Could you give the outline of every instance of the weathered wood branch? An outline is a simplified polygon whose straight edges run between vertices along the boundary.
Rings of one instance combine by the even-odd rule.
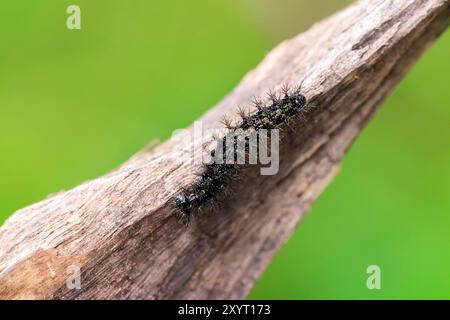
[[[408,71],[412,64],[448,25],[450,10],[448,0],[368,0],[359,2],[314,26],[306,32],[279,45],[220,103],[201,118],[204,129],[222,127],[218,120],[223,115],[234,115],[237,105],[248,105],[253,96],[263,97],[268,89],[279,90],[282,84],[303,84],[304,94],[317,108],[296,126],[296,130],[281,147],[279,175],[271,176],[248,175],[236,185],[237,192],[224,200],[223,207],[212,214],[202,214],[186,229],[180,223],[173,210],[173,198],[181,188],[194,182],[194,173],[200,165],[191,161],[192,153],[186,151],[188,147],[202,145],[203,139],[196,139],[189,144],[181,143],[193,130],[178,136],[151,150],[141,152],[115,171],[16,212],[0,229],[0,298],[86,298],[91,299],[108,298],[243,298],[279,248],[287,239],[313,202],[336,173],[342,156],[381,102]],[[72,265],[81,267],[81,290],[66,287],[67,267]]]

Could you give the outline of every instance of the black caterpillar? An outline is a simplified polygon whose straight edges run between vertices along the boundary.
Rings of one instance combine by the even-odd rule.
[[[278,128],[283,125],[289,126],[289,120],[300,115],[307,102],[305,96],[301,94],[299,88],[290,93],[286,86],[283,90],[283,95],[280,99],[275,94],[269,93],[270,105],[265,106],[259,101],[254,102],[257,111],[248,116],[242,108],[239,112],[241,119],[238,124],[233,126],[230,121],[226,120],[223,121],[229,132],[218,144],[222,143],[222,152],[224,159],[231,151],[233,159],[237,157],[235,153],[236,148],[232,150],[227,150],[225,144],[226,137],[233,133],[236,129],[240,129],[246,132],[253,129],[257,134],[260,129],[270,130]],[[181,213],[186,227],[189,223],[190,219],[193,210],[199,208],[211,200],[216,198],[219,192],[229,185],[234,175],[238,173],[240,167],[237,163],[232,164],[228,164],[224,162],[218,163],[205,164],[205,168],[199,176],[198,182],[192,186],[182,191],[175,199],[175,205]],[[219,145],[209,153],[213,159],[219,147]],[[237,136],[234,143],[236,146],[238,139],[246,139],[246,135],[241,137]],[[246,151],[248,150],[248,146],[246,146]]]

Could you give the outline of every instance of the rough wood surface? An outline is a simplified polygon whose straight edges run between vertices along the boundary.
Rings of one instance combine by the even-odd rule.
[[[343,154],[382,101],[405,74],[420,55],[447,27],[449,19],[449,2],[445,0],[369,0],[359,2],[315,25],[308,31],[279,45],[221,102],[201,118],[205,129],[221,127],[218,120],[223,114],[234,115],[237,105],[248,105],[253,96],[263,97],[269,88],[278,90],[283,83],[296,84],[303,82],[304,94],[317,108],[296,126],[296,130],[282,146],[280,173],[274,176],[249,175],[238,184],[236,194],[228,198],[221,209],[212,214],[204,214],[185,229],[173,212],[172,201],[179,189],[192,183],[199,165],[188,161],[192,156],[186,147],[202,144],[201,139],[179,146],[188,133],[182,134],[153,149],[140,152],[119,168],[107,175],[85,183],[69,191],[54,195],[38,203],[16,212],[0,229],[0,298],[114,299],[211,298],[243,298],[280,247],[287,239],[313,202],[336,173]],[[81,267],[81,289],[67,289],[67,266]]]

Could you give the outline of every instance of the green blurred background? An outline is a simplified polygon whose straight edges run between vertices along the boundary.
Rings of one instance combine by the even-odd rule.
[[[87,1],[16,0],[2,2],[0,16],[0,151],[0,224],[16,210],[42,199],[48,194],[72,187],[87,179],[99,176],[120,164],[154,138],[167,139],[174,129],[187,126],[221,98],[280,41],[306,29],[313,23],[346,5],[349,1],[327,0],[308,1],[304,0],[150,1]],[[346,156],[340,173],[320,198],[288,243],[278,254],[250,294],[249,298],[300,299],[325,298],[450,298],[450,147],[450,33],[446,32],[425,55],[387,101]],[[82,30],[66,29],[66,8],[75,2],[82,9]],[[381,290],[368,290],[366,268],[373,263],[381,268]]]

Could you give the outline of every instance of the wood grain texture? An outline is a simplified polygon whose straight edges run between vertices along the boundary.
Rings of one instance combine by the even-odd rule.
[[[344,153],[383,100],[408,71],[421,54],[447,27],[450,13],[449,0],[368,0],[358,2],[314,26],[304,33],[279,45],[221,102],[201,118],[204,130],[221,127],[219,120],[223,115],[235,116],[237,105],[249,105],[253,96],[263,97],[268,89],[279,90],[283,83],[295,85],[303,83],[304,93],[314,108],[281,145],[279,174],[272,176],[262,176],[249,172],[233,188],[237,192],[225,199],[222,207],[213,213],[205,213],[197,217],[187,229],[182,226],[174,213],[173,200],[180,188],[192,184],[201,165],[193,162],[192,148],[201,146],[205,137],[186,142],[193,132],[193,128],[156,147],[140,152],[119,168],[104,176],[20,210],[10,217],[0,229],[0,299],[175,299],[184,298],[237,299],[244,298],[276,252],[288,238],[312,204],[336,173]],[[72,265],[81,267],[81,290],[67,289],[67,267]]]

